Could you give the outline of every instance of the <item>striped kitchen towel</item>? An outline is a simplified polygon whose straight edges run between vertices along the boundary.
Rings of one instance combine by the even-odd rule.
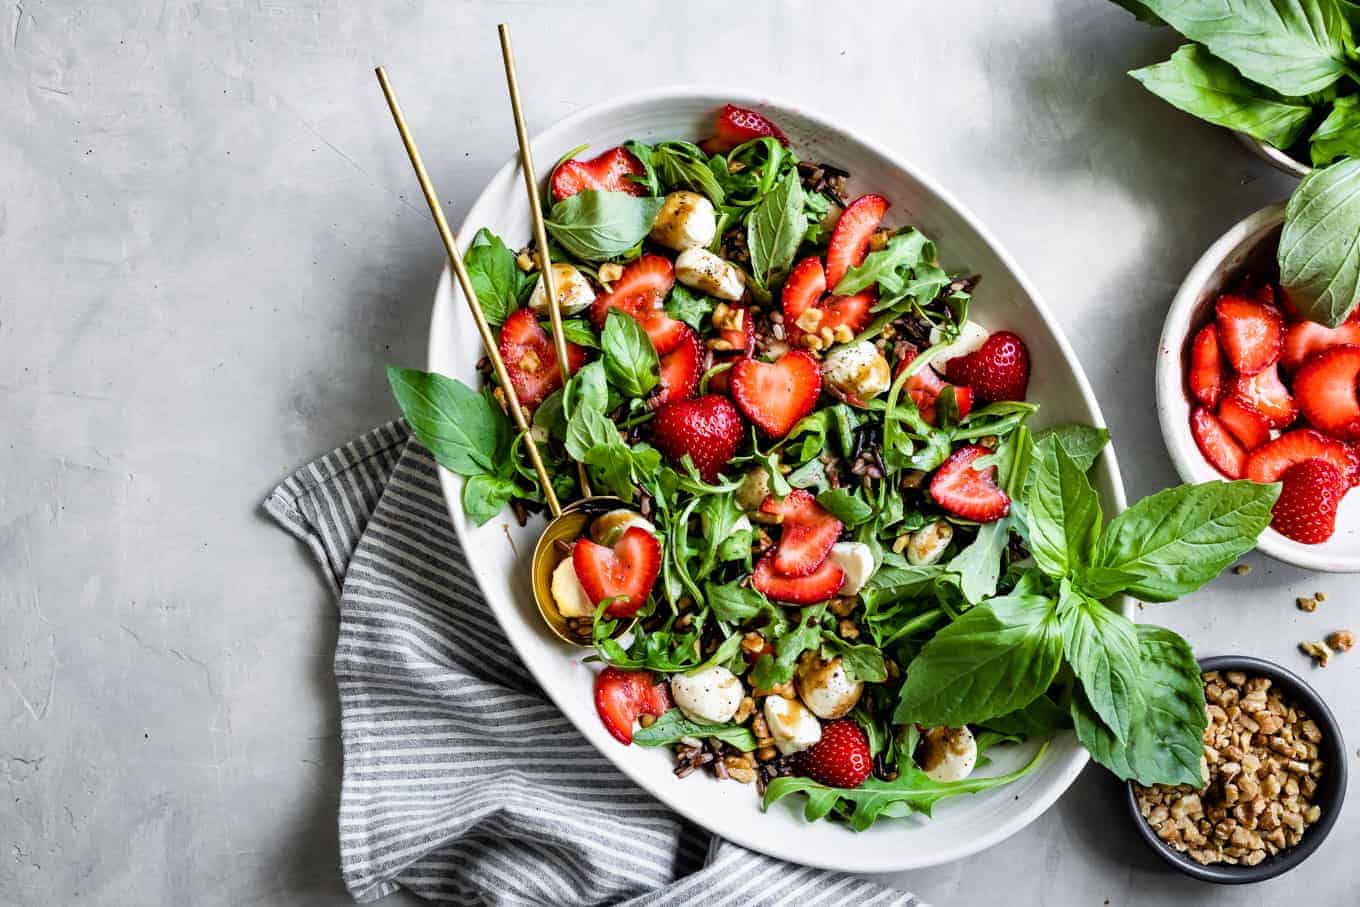
[[[711,837],[667,810],[608,763],[547,700],[512,650],[483,600],[448,519],[434,463],[401,422],[394,421],[325,456],[289,477],[264,503],[268,512],[312,549],[340,602],[340,629],[334,666],[340,698],[344,765],[339,820],[341,866],[345,883],[357,901],[373,901],[402,887],[430,899],[466,904],[663,905],[918,905],[915,897],[855,877],[794,866]]]

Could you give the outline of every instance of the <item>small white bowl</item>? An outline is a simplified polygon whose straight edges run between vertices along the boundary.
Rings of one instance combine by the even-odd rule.
[[[1162,433],[1170,456],[1183,481],[1197,483],[1224,478],[1202,455],[1190,430],[1191,399],[1185,380],[1188,338],[1212,317],[1216,297],[1238,277],[1249,272],[1274,274],[1274,256],[1284,218],[1285,202],[1259,210],[1233,226],[1202,255],[1183,281],[1167,314],[1160,341],[1156,374],[1157,404]],[[1303,568],[1331,572],[1360,572],[1360,493],[1350,493],[1341,504],[1334,536],[1318,546],[1298,543],[1267,527],[1258,543],[1259,550],[1276,559]]]
[[[1235,137],[1254,154],[1281,171],[1301,179],[1312,171],[1311,167],[1297,160],[1282,150],[1240,131],[1234,131]]]

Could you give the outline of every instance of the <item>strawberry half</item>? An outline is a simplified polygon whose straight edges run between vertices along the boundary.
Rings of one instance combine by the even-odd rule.
[[[681,343],[689,329],[686,324],[667,315],[661,305],[675,283],[673,264],[664,257],[653,254],[644,254],[624,268],[622,275],[612,283],[612,292],[600,294],[591,305],[590,317],[597,330],[603,330],[609,309],[616,308],[637,320],[649,337],[659,356],[672,351]]]
[[[930,495],[940,507],[961,517],[983,523],[993,522],[1007,515],[1011,504],[1009,496],[995,484],[995,465],[981,470],[973,468],[973,460],[993,452],[979,445],[968,445],[955,450],[939,468],[931,480]]]
[[[1360,345],[1360,324],[1354,315],[1344,323],[1335,329],[1310,321],[1301,321],[1290,324],[1285,331],[1279,364],[1287,374],[1295,371],[1315,354],[1343,345]]]
[[[744,358],[735,363],[730,371],[729,387],[734,400],[744,415],[771,437],[780,438],[786,435],[797,422],[814,409],[821,389],[821,371],[816,359],[803,350],[791,350],[771,364],[751,358]]]
[[[621,192],[641,197],[647,193],[642,186],[627,177],[645,174],[645,168],[635,156],[622,147],[614,147],[592,159],[584,161],[573,159],[562,162],[553,173],[551,179],[551,191],[555,201],[560,201],[587,189]]]
[[[703,348],[696,333],[686,326],[681,340],[672,351],[659,358],[659,381],[648,402],[654,409],[669,402],[686,399],[694,395],[699,384],[703,359]]]
[[[1217,417],[1248,452],[1270,441],[1270,422],[1260,413],[1236,397],[1228,397],[1218,405]]]
[[[842,212],[830,237],[826,257],[826,284],[833,291],[849,269],[862,263],[867,254],[870,240],[889,207],[888,200],[879,195],[867,194],[856,199]]]
[[[1297,416],[1297,408],[1294,399],[1280,380],[1277,365],[1272,365],[1254,375],[1239,375],[1228,385],[1227,394],[1238,399],[1266,417],[1273,428],[1284,428],[1291,424]]]
[[[752,586],[774,601],[804,605],[819,603],[835,596],[843,585],[845,577],[843,570],[829,558],[824,559],[812,573],[799,577],[790,577],[780,574],[774,567],[774,554],[767,554],[758,561],[752,574]]]
[[[794,489],[781,501],[771,495],[766,498],[760,508],[761,512],[780,517],[781,534],[774,556],[773,566],[778,573],[790,577],[806,576],[814,572],[826,558],[842,531],[843,524],[817,503],[812,494],[802,489]]]
[[[1357,381],[1360,377],[1360,346],[1343,345],[1315,354],[1298,371],[1293,381],[1294,396],[1304,417],[1313,425],[1322,431],[1348,441],[1360,440],[1360,403],[1357,399]]]
[[[951,385],[943,380],[931,365],[927,365],[905,380],[904,388],[915,404],[925,422],[933,426],[937,425],[937,405],[940,394],[948,387],[953,387],[958,418],[961,419],[971,411],[974,397],[973,390],[966,385]],[[911,357],[900,360],[895,370],[895,376],[911,364],[915,357],[913,353]]]
[[[603,546],[586,537],[578,538],[572,549],[573,566],[581,583],[592,603],[597,605],[607,599],[624,599],[610,604],[606,613],[611,617],[629,617],[642,607],[650,593],[661,566],[661,550],[659,542],[651,533],[637,526],[631,526],[621,535],[612,548]]]
[[[1247,455],[1242,477],[1261,483],[1275,482],[1292,466],[1305,460],[1317,458],[1328,460],[1353,486],[1360,478],[1360,459],[1354,447],[1311,429],[1298,429],[1280,436]]]
[[[1225,381],[1223,355],[1219,344],[1216,325],[1211,323],[1203,326],[1195,336],[1191,346],[1188,381],[1192,395],[1204,406],[1211,407],[1217,405],[1223,393]]]
[[[865,733],[856,720],[847,717],[823,725],[821,739],[810,748],[799,753],[793,758],[793,767],[797,773],[827,786],[839,788],[857,788],[872,774],[873,762]]]
[[[770,120],[758,112],[728,104],[721,109],[716,119],[714,135],[701,143],[701,149],[708,155],[724,153],[752,139],[768,136],[775,138],[783,145],[789,144],[786,135]]]
[[[1219,342],[1230,365],[1241,375],[1253,375],[1274,364],[1280,358],[1283,342],[1283,320],[1279,311],[1273,307],[1245,297],[1224,294],[1219,297],[1215,307]]]
[[[668,402],[658,410],[652,424],[654,444],[676,466],[687,453],[703,479],[712,483],[735,454],[745,432],[745,424],[736,407],[726,397],[711,394],[693,399]]]
[[[1246,451],[1226,425],[1205,407],[1196,407],[1191,417],[1192,434],[1201,452],[1209,463],[1222,474],[1231,479],[1239,479],[1243,476]]]
[[[1305,544],[1318,544],[1326,541],[1334,534],[1336,515],[1341,501],[1351,485],[1332,463],[1322,459],[1308,459],[1289,467],[1281,477],[1282,489],[1273,509],[1272,528],[1289,538]]]
[[[552,338],[542,328],[531,310],[522,307],[508,317],[502,326],[498,348],[515,392],[522,406],[534,407],[563,383]],[[569,371],[573,374],[586,362],[587,351],[572,343],[567,343]]]
[[[1026,395],[1031,366],[1027,348],[1020,336],[1008,331],[1000,331],[991,334],[980,348],[969,354],[951,359],[946,364],[946,375],[953,384],[970,386],[977,398],[986,403],[1001,401],[1023,401]]]
[[[596,676],[594,684],[594,698],[597,711],[607,730],[622,743],[631,744],[633,734],[633,724],[640,715],[660,716],[672,707],[667,684],[653,683],[651,673],[644,670],[624,670],[610,666]]]

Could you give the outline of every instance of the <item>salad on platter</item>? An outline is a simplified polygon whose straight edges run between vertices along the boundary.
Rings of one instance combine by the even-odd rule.
[[[581,498],[576,466],[583,463],[594,491],[625,503],[593,507],[582,537],[560,544],[550,586],[554,605],[600,666],[593,689],[600,720],[620,744],[670,748],[680,777],[700,772],[756,786],[765,806],[797,794],[809,820],[829,818],[861,831],[879,819],[929,813],[938,800],[1007,785],[1035,768],[1050,737],[1071,729],[1093,757],[1119,776],[1150,784],[1203,784],[1204,691],[1189,644],[1168,629],[1132,623],[1116,606],[1123,595],[1164,603],[1199,588],[1251,547],[1269,520],[1279,485],[1237,481],[1178,487],[1148,497],[1107,521],[1088,475],[1108,440],[1103,428],[1075,424],[1031,428],[1039,402],[1026,399],[1033,362],[1022,331],[983,328],[989,318],[969,305],[980,276],[944,268],[932,239],[910,225],[889,226],[891,199],[848,192],[849,175],[832,164],[801,160],[781,130],[758,112],[727,105],[706,140],[630,141],[587,160],[572,151],[554,168],[546,220],[557,299],[547,299],[532,246],[519,251],[485,229],[476,232],[465,258],[480,305],[499,333],[499,352],[563,502]],[[469,523],[485,524],[508,508],[523,523],[545,499],[489,367],[481,389],[436,374],[390,367],[389,380],[413,432],[443,466],[463,477],[461,502]],[[563,385],[547,318],[550,303],[560,308],[571,378]],[[995,748],[1022,745],[1031,757],[1005,775],[986,770]]]

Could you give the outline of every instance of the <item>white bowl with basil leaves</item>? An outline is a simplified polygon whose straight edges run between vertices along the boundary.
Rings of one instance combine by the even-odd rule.
[[[562,712],[623,773],[682,815],[739,844],[794,862],[846,871],[894,871],[937,865],[983,850],[1025,827],[1068,789],[1090,757],[1073,732],[1058,732],[1031,770],[1004,787],[940,801],[928,819],[930,800],[914,813],[854,833],[843,823],[805,821],[799,798],[789,797],[764,809],[747,786],[696,777],[677,779],[669,752],[621,746],[599,721],[591,695],[595,669],[578,649],[562,644],[541,622],[530,587],[529,558],[542,523],[536,519],[521,528],[505,515],[477,525],[463,513],[464,478],[441,467],[440,481],[456,530],[488,604],[526,665]],[[982,275],[972,299],[972,316],[990,329],[1022,332],[1034,365],[1027,398],[1041,405],[1033,428],[1078,423],[1098,427],[1104,424],[1092,391],[1054,317],[1010,257],[959,203],[895,153],[799,106],[727,92],[680,90],[650,92],[584,110],[550,128],[533,141],[536,159],[549,162],[584,144],[599,151],[635,138],[644,142],[705,137],[716,111],[728,102],[759,111],[779,124],[802,159],[829,162],[850,172],[850,193],[878,192],[892,202],[888,223],[914,225],[936,240],[945,269]],[[1268,516],[1269,502],[1255,501],[1251,525],[1228,540],[1200,538],[1222,524],[1182,519],[1187,513],[1212,511],[1233,494],[1253,495],[1252,488],[1198,489],[1151,498],[1101,534],[1100,525],[1126,511],[1114,452],[1105,446],[1089,476],[1063,474],[1071,483],[1046,486],[1047,513],[1036,517],[1052,539],[1067,526],[1072,536],[1054,543],[1073,552],[1063,589],[1138,589],[1147,600],[1171,599],[1205,581],[1250,544]],[[978,640],[978,652],[1006,645],[1005,658],[968,666],[968,696],[1002,695],[1019,681],[1005,667],[1084,658],[1119,685],[1138,675],[1113,722],[1124,727],[1127,746],[1087,723],[1084,737],[1105,763],[1125,776],[1143,774],[1151,761],[1167,762],[1167,738],[1199,739],[1204,704],[1188,703],[1177,726],[1154,742],[1148,737],[1144,685],[1174,687],[1158,671],[1198,674],[1187,645],[1168,631],[1134,629],[1114,615],[1134,616],[1132,600],[1111,595],[1109,618],[1121,638],[1108,654],[1098,625],[1065,653],[1054,639],[1061,609],[1056,592],[1036,635]],[[437,289],[431,325],[429,369],[474,387],[480,386],[478,334],[446,271]],[[513,160],[498,172],[468,212],[458,240],[466,248],[479,228],[488,228],[513,247],[529,238],[531,219]],[[985,775],[1005,775],[1027,764],[1040,749],[1023,744],[990,750]],[[588,784],[590,764],[568,766],[564,779]],[[1048,445],[1049,458],[1075,468]]]

